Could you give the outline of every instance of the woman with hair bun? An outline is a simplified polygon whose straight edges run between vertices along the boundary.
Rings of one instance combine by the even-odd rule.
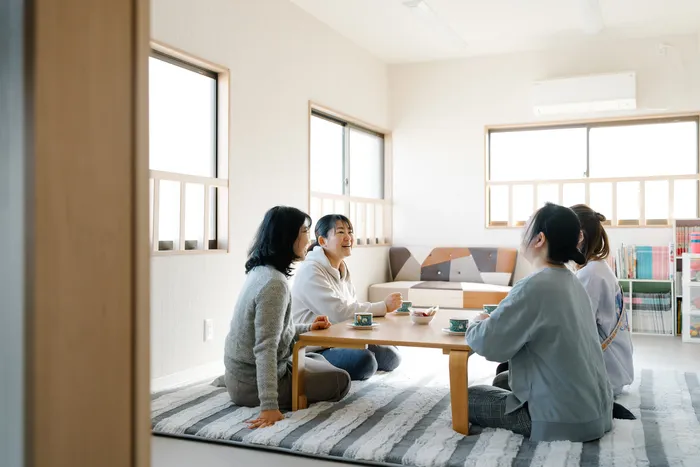
[[[596,324],[592,317],[591,302],[582,284],[566,266],[571,261],[585,265],[586,258],[578,249],[581,226],[576,214],[569,208],[548,203],[533,215],[525,228],[520,252],[533,266],[534,272],[517,283],[508,295],[490,315],[481,314],[469,327],[466,334],[467,343],[473,351],[491,361],[510,362],[510,389],[488,386],[469,387],[468,398],[469,421],[482,427],[507,429],[536,441],[563,441],[584,442],[599,439],[612,428],[613,410],[613,395],[607,375]]]

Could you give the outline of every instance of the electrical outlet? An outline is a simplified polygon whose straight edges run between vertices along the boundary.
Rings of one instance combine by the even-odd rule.
[[[204,322],[204,341],[206,342],[210,341],[214,339],[214,321],[211,319],[205,319]]]

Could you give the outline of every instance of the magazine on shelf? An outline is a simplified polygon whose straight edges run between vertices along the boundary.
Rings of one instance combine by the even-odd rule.
[[[628,294],[623,299],[631,311],[632,316],[632,332],[668,335],[673,335],[677,324],[674,320],[672,302],[675,298],[672,297],[670,292],[665,293],[632,293],[631,302]]]
[[[676,246],[675,244],[676,251],[676,256],[681,257],[683,253],[690,252],[690,233],[700,233],[700,225],[696,226],[676,226]]]
[[[675,271],[675,266],[673,260],[673,244],[666,246],[627,245],[623,244],[613,254],[609,256],[608,261],[611,267],[619,279],[673,280]]]

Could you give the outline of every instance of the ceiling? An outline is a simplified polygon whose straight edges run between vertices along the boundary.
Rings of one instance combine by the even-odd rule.
[[[649,37],[680,34],[697,34],[700,29],[700,0],[290,0],[338,32],[386,62],[395,63],[438,60],[451,58],[545,49],[582,43],[593,40]],[[403,3],[414,3],[415,7],[407,6]]]

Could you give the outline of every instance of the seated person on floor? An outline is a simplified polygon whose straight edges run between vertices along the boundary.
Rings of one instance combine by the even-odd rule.
[[[627,316],[624,309],[622,294],[617,278],[605,260],[609,254],[609,241],[602,223],[606,218],[585,205],[576,205],[571,208],[576,214],[581,224],[579,247],[587,262],[578,267],[577,276],[582,283],[591,300],[607,372],[615,397],[621,394],[624,387],[632,383],[634,378],[633,347]],[[508,362],[499,364],[493,386],[509,389]],[[621,405],[614,403],[613,418],[634,419],[634,415]]]
[[[577,276],[587,291],[592,303],[595,318],[601,343],[608,376],[616,397],[622,393],[624,387],[631,384],[634,378],[633,347],[627,316],[624,308],[622,292],[617,278],[605,259],[609,256],[609,241],[602,223],[606,218],[585,205],[576,205],[571,208],[577,215],[582,225],[582,236],[579,248],[587,260],[577,271]]]
[[[569,208],[548,203],[534,214],[525,227],[520,253],[533,265],[534,272],[517,283],[510,293],[490,315],[482,314],[471,324],[466,334],[467,343],[477,353],[491,361],[510,362],[510,390],[489,386],[475,386],[468,389],[469,421],[477,426],[508,429],[537,441],[567,440],[574,442],[584,442],[599,439],[612,428],[613,393],[608,379],[595,321],[591,317],[591,302],[582,284],[565,265],[572,260],[579,264],[585,263],[585,256],[577,249],[581,227],[576,214]]]
[[[296,271],[292,288],[292,307],[295,320],[301,323],[312,323],[317,316],[326,315],[333,324],[353,319],[356,312],[370,312],[377,317],[383,316],[388,312],[393,312],[401,306],[401,295],[397,293],[391,294],[381,303],[358,302],[348,267],[344,260],[351,255],[355,240],[352,224],[348,218],[342,215],[327,215],[318,220],[315,229],[316,240],[305,260]],[[322,355],[332,364],[347,371],[353,380],[366,380],[377,371],[392,371],[399,366],[401,359],[397,348],[393,346],[384,346],[370,345],[367,350],[338,348],[322,349],[315,351]]]
[[[326,329],[331,326],[325,316],[318,316],[308,324],[295,324],[291,310],[291,294],[288,280],[292,271],[292,263],[303,260],[307,251],[311,221],[308,215],[292,207],[276,207],[268,211],[258,231],[245,266],[247,277],[239,296],[225,343],[225,374],[216,384],[224,383],[234,404],[249,407],[260,406],[261,412],[257,418],[249,422],[251,429],[269,426],[285,418],[279,409],[292,409],[292,359],[294,342],[299,334],[312,330]],[[320,355],[308,355],[305,362],[305,385],[308,402],[339,401],[349,392],[350,378],[347,372],[332,365]]]

